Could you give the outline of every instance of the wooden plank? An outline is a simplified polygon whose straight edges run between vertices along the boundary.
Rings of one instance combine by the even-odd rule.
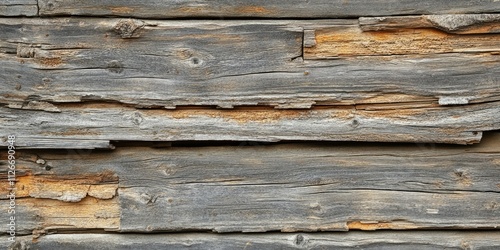
[[[41,16],[61,15],[108,16],[119,16],[153,18],[205,17],[215,18],[234,17],[298,18],[327,18],[396,15],[437,14],[482,13],[489,13],[500,12],[500,6],[493,0],[456,0],[452,2],[444,1],[422,0],[423,1],[403,0],[394,1],[380,0],[347,1],[341,0],[311,0],[307,1],[297,0],[250,1],[246,0],[200,2],[192,0],[186,1],[145,0],[140,2],[129,0],[115,1],[111,0],[89,1],[67,0],[58,1],[50,0],[39,0]]]
[[[18,16],[37,16],[38,14],[38,5],[37,0],[2,0],[0,3],[0,16],[11,16],[9,17]]]
[[[314,29],[308,33],[314,32],[314,41],[304,48],[304,59],[325,59],[348,56],[372,56],[395,55],[420,54],[424,55],[431,54],[454,53],[485,53],[500,54],[500,34],[471,34],[465,35],[455,34],[451,34],[435,29],[405,29],[386,31],[364,31],[358,25],[339,27],[338,26]],[[500,30],[500,23],[498,27]]]
[[[161,107],[172,108],[185,105],[217,106],[227,108],[244,105],[263,105],[281,108],[308,108],[312,105],[333,105],[358,104],[373,97],[400,94],[422,101],[430,99],[442,98],[441,105],[498,100],[500,76],[499,57],[488,53],[432,55],[422,56],[410,55],[375,57],[355,57],[343,60],[318,61],[302,60],[303,30],[313,27],[351,27],[356,24],[356,20],[312,21],[164,21],[141,20],[57,18],[53,19],[0,19],[0,28],[3,35],[0,48],[1,73],[6,79],[0,83],[0,102],[12,108],[40,110],[59,112],[53,103],[64,102],[98,101],[119,102],[141,107]],[[401,102],[396,99],[384,98],[386,102]],[[476,45],[493,43],[494,38]]]
[[[24,196],[30,201],[27,206],[20,202],[20,218],[29,218],[35,208],[45,207],[45,200],[77,207],[78,203],[70,203],[62,196],[53,194],[63,189],[71,193],[65,196],[82,199],[96,199],[100,202],[116,204],[115,198],[119,200],[120,228],[115,229],[117,222],[102,221],[94,227],[123,232],[154,232],[165,231],[210,230],[218,232],[313,231],[444,228],[475,229],[493,229],[499,227],[500,203],[500,183],[497,177],[500,173],[500,133],[490,134],[484,142],[475,146],[403,145],[377,144],[292,144],[249,147],[175,147],[159,149],[143,148],[118,148],[113,151],[19,151],[16,156],[20,173],[18,185],[25,186]],[[118,179],[117,195],[111,199],[103,195],[83,198],[84,185],[106,184],[102,178],[93,183],[87,176],[102,176],[104,172]],[[52,224],[51,227],[39,227],[46,232],[76,230],[80,227]],[[82,225],[82,219],[73,218],[72,225]],[[40,190],[51,199],[41,199]],[[43,213],[36,222],[44,220],[47,214]],[[65,183],[75,185],[72,189],[65,188]],[[57,178],[57,183],[47,181]],[[8,201],[2,200],[2,207]],[[101,191],[96,194],[110,193]]]
[[[435,28],[449,33],[458,34],[477,34],[500,33],[500,14],[457,14],[455,15],[435,15],[413,16],[391,17],[363,17],[359,18],[359,25],[363,31],[380,31],[395,30],[403,28]]]
[[[416,232],[377,232],[369,233],[361,232],[339,233],[304,234],[277,233],[255,234],[214,234],[190,233],[168,234],[154,234],[150,235],[136,234],[58,234],[41,237],[34,242],[28,237],[20,237],[11,247],[15,245],[27,246],[31,249],[42,249],[63,250],[70,249],[81,250],[135,249],[139,248],[155,250],[168,249],[236,249],[254,250],[267,249],[357,249],[376,250],[399,249],[405,250],[416,249],[462,249],[466,248],[478,250],[488,250],[500,248],[499,232],[495,232],[423,231]],[[7,248],[8,242],[0,238],[3,245]]]
[[[16,110],[0,107],[0,119],[3,124],[1,131],[4,138],[9,134],[15,134],[23,147],[30,148],[29,138],[44,138],[52,142],[45,147],[62,148],[76,148],[84,143],[77,140],[120,141],[264,141],[308,140],[331,141],[378,141],[401,142],[427,142],[469,144],[479,142],[483,131],[500,129],[500,106],[497,101],[490,103],[444,107],[427,107],[402,109],[380,106],[380,109],[363,109],[363,105],[339,108],[302,110],[248,109],[223,110],[217,109],[179,109],[175,110],[155,109],[138,109],[110,104],[94,104],[60,105],[61,113],[52,113],[40,111]]]

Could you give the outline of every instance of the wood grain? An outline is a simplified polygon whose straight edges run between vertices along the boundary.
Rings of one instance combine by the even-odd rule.
[[[492,13],[500,11],[500,6],[493,0],[456,0],[452,2],[427,0],[418,1],[408,0],[389,1],[385,0],[365,0],[359,1],[329,0],[311,0],[307,1],[297,0],[291,0],[251,1],[245,0],[201,2],[192,0],[186,1],[146,0],[141,1],[125,0],[118,1],[110,0],[89,1],[67,0],[58,1],[50,0],[39,0],[40,16],[67,15],[104,16],[119,16],[153,18],[205,17],[214,18],[246,17],[273,18],[328,18],[393,15],[440,14],[483,13]]]
[[[468,248],[478,250],[488,250],[500,248],[499,232],[494,232],[420,231],[418,232],[374,232],[370,233],[360,232],[311,234],[303,233],[299,234],[283,233],[249,234],[213,234],[191,233],[146,235],[142,234],[128,234],[124,235],[110,234],[64,234],[48,235],[40,238],[33,242],[30,237],[20,237],[16,243],[11,244],[11,247],[18,246],[31,247],[28,249],[41,249],[64,250],[70,249],[83,250],[137,249],[139,247],[154,250],[171,249],[216,250],[243,249],[247,250],[274,249],[340,249],[393,250],[400,249],[404,250],[417,249],[461,249]],[[0,246],[8,247],[9,243],[1,237]]]
[[[86,150],[82,151],[20,151],[17,155],[19,171],[32,174],[20,178],[19,184],[24,183],[29,200],[20,199],[19,218],[28,218],[48,201],[69,206],[58,213],[66,213],[79,204],[63,201],[56,195],[49,199],[40,199],[40,183],[44,183],[46,192],[57,190],[65,183],[75,183],[74,196],[83,197],[78,187],[82,185],[104,184],[102,180],[84,176],[99,176],[104,172],[113,173],[118,180],[117,196],[111,199],[98,195],[110,193],[103,189],[81,200],[94,199],[111,207],[119,206],[120,218],[118,230],[114,219],[101,220],[96,228],[126,232],[197,231],[235,232],[296,231],[328,231],[398,229],[478,229],[493,229],[499,227],[500,199],[499,133],[489,134],[484,143],[474,146],[442,146],[430,144],[409,145],[373,144],[292,144],[245,147],[177,147],[154,149],[141,147],[129,148],[118,148],[113,151]],[[49,223],[44,224],[38,229],[46,232],[85,228],[87,219],[72,218],[72,226]],[[44,221],[55,221],[45,211],[33,223],[22,223],[26,227]],[[49,181],[55,177],[60,180],[56,186]],[[30,178],[38,178],[42,182],[29,182]],[[90,216],[103,209],[89,211]]]

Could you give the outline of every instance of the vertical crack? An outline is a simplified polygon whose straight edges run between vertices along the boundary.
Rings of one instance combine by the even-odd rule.
[[[37,5],[37,12],[36,16],[39,17],[40,15],[40,3],[39,2],[40,0],[35,1],[37,2],[36,7]]]

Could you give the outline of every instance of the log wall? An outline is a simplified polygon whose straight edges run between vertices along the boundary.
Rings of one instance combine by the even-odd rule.
[[[500,3],[496,0],[452,1],[371,0],[245,1],[183,1],[149,0],[142,1],[6,0],[0,2],[0,160],[1,225],[10,224],[11,188],[15,187],[16,239],[3,229],[0,245],[8,249],[424,249],[497,249],[500,245]],[[9,185],[8,135],[15,135],[16,179]]]

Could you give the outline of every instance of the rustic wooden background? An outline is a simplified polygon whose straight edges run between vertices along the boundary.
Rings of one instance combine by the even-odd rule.
[[[1,230],[0,247],[11,250],[48,249],[500,249],[500,47],[500,2],[496,0],[305,0],[235,1],[101,0],[0,0],[0,158],[1,225],[8,224],[7,135],[15,134],[17,173],[16,242],[9,242],[6,230]]]

